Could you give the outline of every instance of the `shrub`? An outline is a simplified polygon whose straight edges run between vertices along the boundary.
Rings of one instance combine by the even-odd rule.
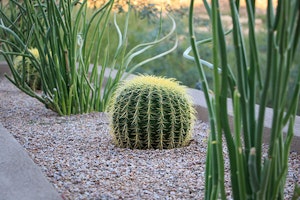
[[[222,5],[217,1],[203,1],[211,21],[212,33],[212,38],[205,41],[212,41],[212,51],[213,63],[209,64],[203,60],[199,46],[205,42],[196,40],[194,29],[194,0],[191,0],[189,22],[191,48],[201,81],[208,109],[211,132],[208,139],[205,180],[205,199],[227,199],[228,191],[225,191],[225,174],[224,149],[223,138],[227,148],[229,162],[232,193],[231,199],[251,199],[255,200],[268,199],[285,199],[284,190],[288,168],[288,161],[291,143],[294,133],[295,118],[300,92],[300,71],[296,74],[292,74],[292,67],[295,60],[300,39],[300,1],[294,0],[277,2],[276,12],[272,1],[268,1],[266,13],[267,25],[265,34],[267,43],[265,58],[258,59],[261,52],[258,47],[258,35],[255,24],[256,11],[255,6],[255,1],[246,0],[246,6],[248,22],[248,49],[245,42],[243,26],[241,28],[240,7],[239,1],[230,0],[231,20],[233,24],[231,31],[225,32],[221,14]],[[267,101],[272,98],[273,115],[271,115],[272,125],[270,132],[270,139],[264,144],[263,138],[265,134],[264,130],[266,117]],[[204,65],[210,66],[213,70],[213,90],[208,86],[204,70]],[[288,81],[294,76],[297,80],[295,86],[291,89],[292,99],[288,99],[289,86]],[[230,59],[227,48],[231,42],[234,49],[233,65],[230,64]],[[228,115],[231,111],[233,115],[233,128],[230,127],[230,120]],[[227,96],[232,98],[232,109],[228,106]],[[293,199],[298,199],[298,186],[296,186]],[[265,70],[262,66],[261,59],[265,59],[267,64]],[[224,36],[227,34],[232,37],[232,41],[227,41]],[[263,146],[268,154],[264,155]],[[283,127],[287,127],[286,135]],[[184,57],[191,58],[186,53]],[[234,68],[237,73],[233,73]]]
[[[175,35],[176,22],[171,18],[172,29],[162,33],[160,24],[159,30],[154,39],[143,43],[139,43],[128,49],[128,35],[130,16],[130,9],[124,15],[124,23],[120,27],[117,21],[117,14],[113,14],[114,0],[109,0],[100,8],[93,10],[88,8],[87,1],[69,0],[62,1],[50,0],[46,1],[40,0],[28,0],[20,1],[13,0],[7,5],[9,11],[0,10],[0,54],[3,55],[11,70],[13,77],[6,76],[20,90],[42,102],[45,106],[61,115],[67,115],[85,113],[96,111],[105,111],[108,102],[116,87],[126,71],[130,73],[144,64],[161,57],[174,50],[178,44],[175,40],[174,46],[163,52],[158,50],[150,56],[137,63],[132,64],[132,59],[156,47]],[[13,65],[16,56],[22,56],[24,61],[28,59],[41,76],[42,94],[34,92],[26,83],[26,77],[18,72]],[[39,61],[33,56],[27,47],[33,47],[37,49],[39,54]]]
[[[194,117],[194,109],[190,100],[190,97],[186,94],[185,87],[180,85],[174,79],[170,79],[152,76],[139,76],[120,85],[116,92],[111,104],[110,109],[111,118],[110,122],[111,132],[113,136],[115,144],[120,147],[144,149],[150,148],[161,149],[181,147],[189,144],[191,137],[191,133]]]

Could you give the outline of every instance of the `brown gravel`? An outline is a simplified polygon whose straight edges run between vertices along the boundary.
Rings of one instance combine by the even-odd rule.
[[[204,191],[204,179],[206,144],[207,135],[209,131],[207,123],[196,121],[193,140],[190,146],[171,150],[139,150],[121,149],[114,146],[108,131],[107,116],[103,113],[95,113],[62,117],[47,109],[36,100],[23,94],[5,79],[0,78],[0,121],[3,125],[19,142],[23,146],[34,161],[42,170],[47,178],[57,189],[64,199],[203,199]],[[289,170],[287,178],[286,199],[290,199],[293,190],[295,180],[300,184],[300,153],[291,152],[289,162]],[[226,173],[226,179],[230,178]]]

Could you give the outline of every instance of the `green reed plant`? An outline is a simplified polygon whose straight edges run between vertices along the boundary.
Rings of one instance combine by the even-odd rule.
[[[300,90],[300,71],[297,75],[297,82],[293,88],[293,96],[291,100],[287,99],[288,81],[291,76],[291,67],[295,58],[300,36],[300,1],[296,0],[284,1],[278,1],[275,9],[271,0],[268,0],[267,12],[267,63],[265,76],[262,76],[260,62],[258,58],[259,53],[257,45],[255,26],[255,1],[246,0],[246,6],[248,21],[249,48],[246,48],[243,32],[240,22],[239,14],[240,6],[239,1],[230,0],[230,9],[233,28],[226,37],[221,18],[221,8],[218,0],[212,1],[210,5],[206,0],[203,1],[211,21],[212,33],[212,38],[205,41],[197,41],[194,31],[194,0],[191,0],[190,8],[189,25],[191,45],[194,60],[198,69],[208,108],[211,133],[208,140],[206,170],[205,199],[226,199],[224,179],[224,159],[222,138],[225,138],[229,160],[232,194],[233,199],[255,199],[259,200],[268,199],[284,199],[284,190],[288,168],[288,159],[290,151],[290,146],[294,133],[295,118]],[[274,99],[273,105],[272,126],[270,132],[270,138],[265,145],[263,141],[266,106],[268,98]],[[213,63],[211,64],[201,60],[198,46],[207,41],[212,41]],[[231,36],[234,45],[235,65],[231,66],[228,64],[227,47],[228,40],[225,38]],[[213,69],[213,89],[209,88],[204,71],[205,64]],[[229,111],[227,98],[232,97],[233,119],[233,128],[231,128],[228,116]],[[299,196],[297,187],[295,187],[294,200]],[[263,145],[267,151],[267,155],[263,157]],[[191,60],[188,50],[184,55]],[[286,125],[288,129],[286,135],[283,130]],[[232,73],[235,66],[237,73]],[[260,98],[255,98],[258,92]],[[256,104],[260,105],[257,110]]]
[[[25,0],[21,3],[15,0],[11,0],[9,4],[13,11],[8,14],[1,10],[0,32],[1,36],[0,42],[2,43],[0,54],[4,56],[11,70],[13,78],[6,76],[10,81],[25,93],[39,100],[49,108],[62,115],[66,115],[96,111],[104,111],[112,94],[120,80],[124,77],[126,71],[131,72],[142,65],[167,54],[176,48],[177,42],[171,47],[165,51],[161,52],[132,66],[131,61],[136,57],[150,49],[174,36],[175,22],[171,17],[172,28],[165,34],[160,30],[153,41],[136,45],[132,49],[127,49],[127,37],[129,17],[129,12],[127,13],[125,23],[121,29],[117,22],[116,13],[112,22],[110,19],[113,11],[114,0],[109,0],[100,8],[96,10],[90,10],[87,6],[87,1],[71,0],[58,1],[54,0],[45,1],[41,0]],[[23,56],[23,62],[29,60],[34,68],[39,72],[41,79],[42,94],[35,92],[26,84],[25,77],[15,69],[13,59],[18,56]],[[36,47],[39,54],[39,60],[28,50]],[[110,48],[115,48],[112,54]],[[25,66],[22,71],[25,72]]]

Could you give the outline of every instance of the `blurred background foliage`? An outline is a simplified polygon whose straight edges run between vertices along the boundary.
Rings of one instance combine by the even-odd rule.
[[[188,36],[188,8],[184,6],[174,8],[170,5],[165,5],[164,9],[159,9],[159,7],[154,4],[149,4],[136,7],[137,6],[132,5],[136,16],[135,20],[130,22],[130,27],[133,28],[129,31],[130,39],[129,43],[133,44],[137,41],[143,40],[150,40],[154,33],[149,31],[149,35],[139,34],[138,30],[144,30],[146,29],[153,30],[152,25],[159,22],[160,11],[163,10],[163,16],[169,14],[173,16],[177,24],[177,35],[179,43],[177,49],[168,55],[146,65],[138,69],[136,73],[159,75],[169,77],[175,78],[184,84],[191,88],[201,89],[201,85],[198,80],[197,71],[193,62],[181,58],[183,53],[190,43]],[[267,51],[266,24],[265,5],[258,0],[257,6],[259,6],[256,17],[256,23],[257,41],[261,65],[263,67],[262,71],[263,75],[266,69]],[[197,39],[201,40],[211,37],[211,27],[209,27],[209,17],[205,14],[203,5],[199,5],[199,9],[196,10],[195,27],[201,27],[196,30]],[[297,74],[300,69],[300,57],[298,56],[293,64],[291,76],[289,79],[289,89],[290,87],[289,97],[292,97],[292,90],[297,80]],[[235,66],[234,47],[231,37],[226,37],[228,45],[227,46],[227,50],[230,65]],[[228,8],[228,10],[226,9],[222,10],[223,16],[222,20],[226,30],[230,30],[231,26],[231,22],[229,16],[229,5],[224,2],[223,8]],[[200,49],[202,57],[206,61],[212,62],[211,43],[203,45]],[[244,36],[246,41],[246,48],[249,48],[248,44],[247,23],[246,12],[241,9],[241,14],[244,15],[244,22],[242,17],[242,24],[244,31]],[[212,84],[212,71],[208,69],[206,71],[206,75],[210,84]],[[163,29],[169,30],[169,24],[165,22]],[[272,105],[272,100],[271,97],[268,101],[268,105]],[[298,111],[298,115],[300,115],[300,103],[299,101]],[[236,74],[236,66],[232,68]],[[165,46],[161,46],[161,48],[168,48]],[[297,47],[300,53],[300,46]],[[136,61],[143,58],[139,57]]]
[[[170,30],[172,25],[170,21],[166,16],[170,15],[175,18],[177,24],[176,33],[177,31],[178,46],[176,50],[169,54],[153,62],[148,63],[135,71],[136,74],[147,74],[164,76],[170,78],[175,78],[185,85],[191,88],[202,89],[198,79],[198,73],[194,63],[188,60],[184,59],[182,55],[185,49],[189,47],[190,43],[188,36],[188,7],[189,1],[170,0],[166,1],[156,0],[136,0],[130,2],[132,11],[129,24],[128,37],[128,49],[142,42],[152,41],[160,30],[157,25],[160,23],[162,24],[162,31],[166,31]],[[256,6],[258,7],[256,15],[256,27],[259,55],[261,66],[266,66],[266,54],[267,50],[266,29],[265,1],[257,0]],[[211,30],[209,24],[209,18],[206,14],[204,7],[199,0],[195,15],[195,27],[199,27],[196,31],[197,38],[201,40],[211,37]],[[117,20],[121,27],[125,22],[125,16],[127,9],[128,0],[116,0],[114,10],[118,13]],[[229,6],[225,1],[221,1],[221,5],[223,17],[222,19],[225,26],[225,30],[231,29],[231,22],[229,16]],[[292,74],[289,80],[289,88],[293,88],[297,79],[296,75],[300,68],[300,56],[296,56],[296,60],[292,67]],[[204,45],[200,48],[202,59],[212,63],[211,44],[209,43]],[[234,48],[232,44],[232,38],[226,37],[228,45],[227,50],[229,57],[229,63],[234,67]],[[106,1],[104,0],[88,0],[88,5],[90,9],[91,13],[97,8],[101,7]],[[149,51],[134,59],[132,64],[138,63],[148,57],[156,53]],[[247,42],[247,29],[246,12],[241,10],[241,15],[245,14],[245,21],[243,21],[243,16],[241,16],[242,21],[242,25],[244,29],[244,36]],[[160,52],[164,51],[172,46],[176,37],[169,41],[169,46],[164,44],[158,47]],[[210,84],[212,84],[212,70],[206,69],[206,75]],[[0,0],[1,4],[1,9],[4,9],[4,5],[7,1]],[[272,105],[272,99],[268,99],[268,105]],[[112,42],[111,49],[115,49],[114,45],[118,44]],[[300,101],[297,114],[300,115]],[[161,17],[165,23],[159,22]],[[113,38],[113,35],[106,36]],[[290,91],[289,96],[293,96]],[[1,56],[0,60],[4,60]],[[300,53],[300,47],[298,46],[299,51]]]

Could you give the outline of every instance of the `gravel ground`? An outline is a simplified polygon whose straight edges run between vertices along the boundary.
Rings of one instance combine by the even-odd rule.
[[[203,199],[204,191],[204,179],[206,144],[209,128],[207,124],[197,121],[195,127],[193,139],[190,146],[171,150],[134,150],[117,148],[112,144],[112,140],[108,132],[108,125],[107,116],[103,113],[95,113],[62,117],[47,109],[36,100],[22,93],[6,80],[2,78],[0,82],[0,121],[3,125],[19,142],[23,146],[34,161],[42,170],[47,178],[57,189],[64,199],[177,199]],[[291,152],[289,162],[289,170],[287,178],[286,199],[290,199],[295,181],[300,182],[300,153]],[[228,195],[230,195],[229,184],[226,180]],[[225,179],[230,180],[227,172]],[[228,166],[228,160],[224,161]]]

